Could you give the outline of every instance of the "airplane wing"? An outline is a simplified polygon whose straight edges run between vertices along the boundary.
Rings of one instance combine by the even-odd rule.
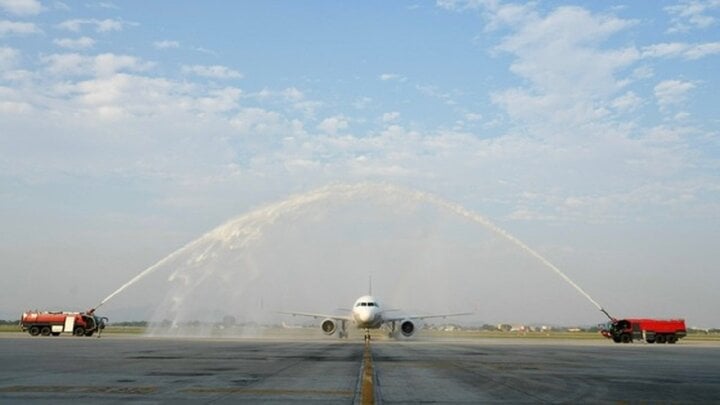
[[[352,321],[352,318],[350,316],[338,315],[321,314],[317,313],[297,312],[290,312],[278,311],[278,313],[287,315],[311,317],[316,319],[321,318],[325,319],[326,318],[337,320],[348,321]]]
[[[417,319],[421,320],[435,318],[443,318],[459,316],[465,316],[475,314],[472,312],[465,312],[461,313],[438,314],[428,315],[410,315],[385,318],[384,319],[385,322],[389,322],[400,321],[408,319]]]

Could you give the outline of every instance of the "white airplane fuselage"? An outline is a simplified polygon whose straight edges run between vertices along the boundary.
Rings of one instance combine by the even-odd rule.
[[[351,315],[353,322],[358,329],[376,329],[381,327],[384,321],[383,314],[379,301],[375,297],[368,295],[357,298],[352,309]]]

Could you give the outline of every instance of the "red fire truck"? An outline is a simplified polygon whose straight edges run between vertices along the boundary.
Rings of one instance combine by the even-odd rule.
[[[62,333],[70,333],[76,336],[91,336],[96,332],[100,333],[105,327],[108,318],[95,316],[93,310],[84,313],[78,312],[46,312],[30,311],[23,313],[20,322],[23,331],[27,331],[31,336],[58,336]]]
[[[636,340],[644,340],[648,343],[667,343],[674,344],[679,339],[687,335],[685,321],[681,319],[662,320],[652,319],[614,319],[605,325],[601,325],[601,334],[606,337],[611,339],[616,343],[629,343]]]

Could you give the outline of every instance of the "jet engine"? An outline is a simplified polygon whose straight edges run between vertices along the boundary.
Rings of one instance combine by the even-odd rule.
[[[336,332],[337,326],[336,322],[332,319],[329,319],[329,318],[324,320],[321,324],[321,328],[323,332],[327,335],[332,335]]]
[[[416,327],[412,320],[403,320],[400,325],[400,330],[403,336],[408,337],[412,336],[415,332],[416,331]]]

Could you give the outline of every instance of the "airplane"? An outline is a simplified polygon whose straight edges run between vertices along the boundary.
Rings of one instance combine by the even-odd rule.
[[[311,317],[316,319],[323,318],[320,326],[324,334],[331,336],[337,332],[339,338],[348,338],[347,324],[354,324],[356,328],[365,330],[365,341],[370,340],[370,329],[389,328],[388,336],[392,338],[410,337],[416,332],[416,321],[433,318],[444,318],[454,316],[472,315],[472,312],[411,316],[392,316],[387,313],[398,311],[394,309],[384,310],[379,300],[371,294],[358,297],[348,315],[336,315],[302,312],[278,312],[286,315]]]

